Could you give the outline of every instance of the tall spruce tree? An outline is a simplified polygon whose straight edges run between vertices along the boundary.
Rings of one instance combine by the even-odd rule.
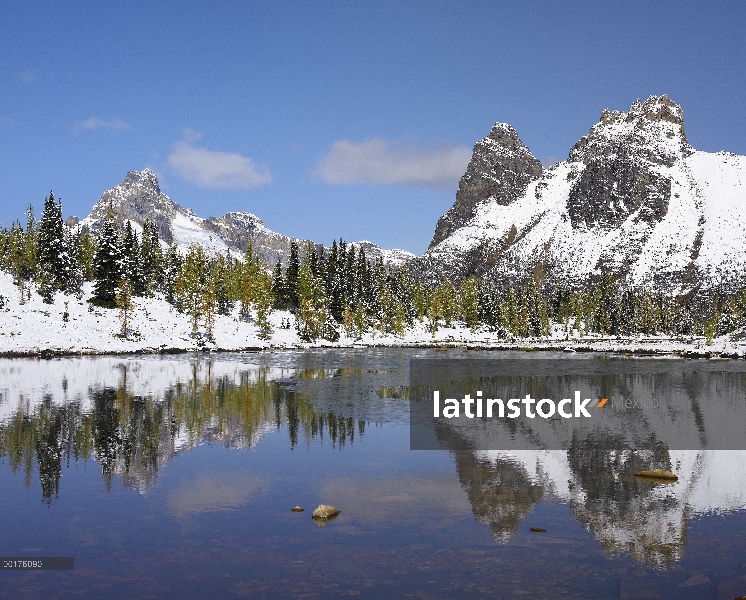
[[[158,230],[157,226],[152,220],[146,220],[144,224],[140,249],[141,256],[140,260],[142,280],[142,294],[151,294],[156,285],[157,281],[161,275],[163,257],[160,245]]]
[[[121,266],[121,250],[119,244],[119,237],[112,209],[110,205],[108,213],[99,233],[97,247],[94,262],[94,275],[96,280],[92,302],[100,306],[112,308],[116,307],[116,291],[122,277]]]
[[[127,220],[123,231],[121,235],[120,247],[121,251],[121,276],[131,281],[133,293],[139,296],[143,294],[145,289],[142,267],[141,247],[137,235],[133,229],[131,221]]]
[[[208,319],[206,325],[209,333],[211,314],[214,309],[214,291],[209,284],[209,275],[208,260],[201,245],[190,245],[177,277],[174,289],[174,293],[179,309],[191,317],[193,334],[197,332],[199,320],[206,315]]]
[[[292,240],[290,246],[290,253],[288,265],[285,275],[286,299],[290,309],[294,311],[299,305],[299,280],[300,266],[298,246],[295,240]]]
[[[182,258],[174,242],[169,247],[163,259],[163,265],[160,278],[158,281],[158,289],[164,294],[166,301],[172,304],[176,303],[174,291],[177,278],[181,269],[182,262]]]
[[[90,233],[87,227],[78,230],[75,235],[76,261],[82,271],[84,279],[90,281],[94,279],[94,262],[96,251],[96,240]]]
[[[48,288],[52,291],[66,289],[70,275],[71,263],[67,248],[65,244],[62,216],[61,202],[56,202],[52,191],[45,200],[43,212],[38,227],[38,244],[39,250],[38,259],[40,274],[38,278],[40,282],[40,292]]]
[[[281,261],[278,260],[274,267],[272,281],[272,292],[274,299],[274,304],[276,308],[286,308],[287,297],[286,282],[282,272],[282,268]]]

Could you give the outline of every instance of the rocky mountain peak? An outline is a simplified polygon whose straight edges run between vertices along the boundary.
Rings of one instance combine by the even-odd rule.
[[[489,135],[475,144],[472,158],[464,175],[461,179],[453,207],[439,219],[430,245],[431,249],[466,223],[474,216],[478,205],[490,198],[499,205],[508,205],[521,195],[531,181],[542,175],[542,165],[531,153],[527,146],[521,141],[513,127],[506,123],[494,123]]]
[[[638,99],[630,108],[628,112],[604,109],[598,123],[591,128],[589,134],[580,139],[571,149],[568,160],[587,164],[600,155],[610,156],[621,152],[628,155],[633,154],[656,165],[672,166],[675,161],[692,152],[685,135],[683,109],[665,94],[661,96],[650,96],[644,103]]]
[[[132,170],[127,173],[120,185],[124,187],[139,187],[150,188],[156,193],[161,193],[157,177],[155,173],[149,169],[147,167],[141,171]]]
[[[182,210],[180,206],[173,201],[161,191],[156,174],[147,168],[142,171],[133,170],[127,173],[121,184],[105,191],[93,207],[90,213],[83,223],[95,233],[106,218],[110,204],[115,212],[117,223],[121,226],[125,220],[130,220],[140,225],[144,224],[146,220],[152,220],[158,227],[161,238],[169,244],[173,239],[170,223],[176,213]]]
[[[617,227],[631,216],[638,222],[653,224],[661,221],[667,213],[671,195],[671,179],[659,171],[663,167],[670,167],[693,152],[686,139],[682,108],[666,95],[649,97],[645,102],[637,100],[627,112],[606,109],[602,112],[599,122],[571,149],[568,162],[577,164],[576,176],[567,203],[568,214],[574,227],[599,227],[609,229]]]

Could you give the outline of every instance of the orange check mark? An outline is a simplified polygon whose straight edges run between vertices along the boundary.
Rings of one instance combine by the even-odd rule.
[[[603,397],[597,405],[598,408],[602,408],[607,403],[608,399]]]

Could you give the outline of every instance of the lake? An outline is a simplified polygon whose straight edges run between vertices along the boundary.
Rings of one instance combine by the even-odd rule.
[[[228,354],[0,360],[0,554],[4,557],[74,557],[74,570],[3,570],[0,598],[233,598],[328,598],[341,596],[423,598],[733,598],[746,594],[746,450],[610,447],[603,439],[581,448],[517,450],[477,449],[464,442],[454,450],[410,450],[410,358],[520,357],[594,361],[609,359],[598,355],[383,348],[366,348]],[[668,484],[633,477],[637,470],[663,465],[678,473],[679,481]],[[321,503],[341,510],[334,520],[314,520],[310,514]],[[742,363],[723,361],[723,369],[742,370]]]

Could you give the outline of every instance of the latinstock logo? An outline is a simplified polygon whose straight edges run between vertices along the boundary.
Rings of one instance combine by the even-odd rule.
[[[581,392],[576,390],[574,394],[574,399],[565,398],[556,402],[550,398],[534,399],[529,393],[523,399],[513,398],[504,401],[499,398],[491,399],[483,397],[483,392],[478,390],[474,399],[467,393],[460,401],[452,398],[445,398],[441,409],[440,390],[433,390],[433,418],[443,417],[448,419],[460,418],[460,406],[463,405],[463,416],[470,419],[477,418],[491,418],[495,417],[515,419],[523,416],[532,419],[537,417],[547,419],[558,417],[567,419],[572,418],[591,418],[592,414],[588,412],[589,405],[595,401],[589,398],[581,400]],[[608,398],[603,398],[595,403],[596,408],[602,408],[607,402]]]
[[[651,451],[717,449],[746,450],[743,425],[746,421],[746,363],[742,361],[699,361],[597,357],[516,358],[515,354],[508,358],[446,359],[412,358],[410,369],[410,449],[483,450],[568,450],[572,448],[605,446],[622,449]]]

